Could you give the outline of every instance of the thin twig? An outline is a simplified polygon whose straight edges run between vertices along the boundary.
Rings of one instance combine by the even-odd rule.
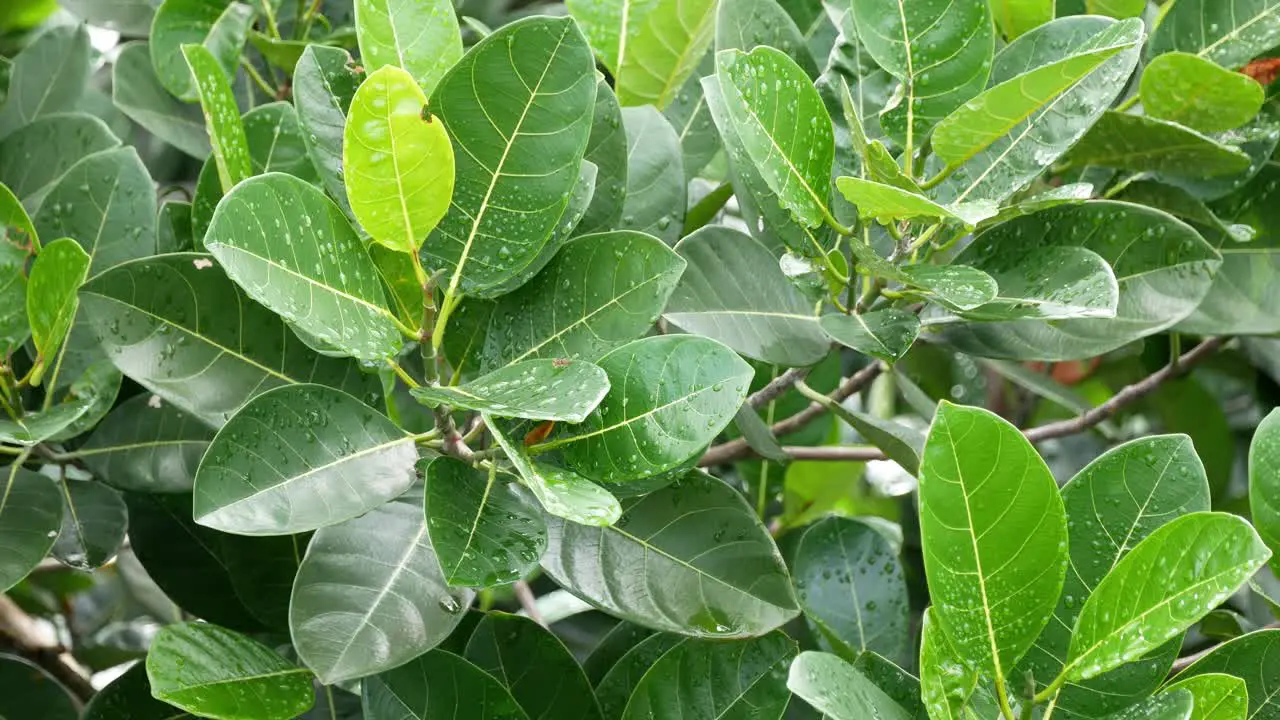
[[[7,596],[0,595],[0,638],[4,638],[16,653],[46,670],[82,701],[87,701],[96,693],[89,679],[89,673],[66,649],[55,643],[51,644],[44,639],[37,623]]]
[[[798,382],[805,379],[811,371],[812,367],[803,367],[801,368],[792,368],[775,378],[757,392],[749,396],[747,401],[753,408],[757,409],[778,398]]]
[[[537,607],[536,599],[528,583],[524,579],[514,583],[513,588],[514,592],[522,607],[528,617],[544,627],[546,627],[546,623]]]

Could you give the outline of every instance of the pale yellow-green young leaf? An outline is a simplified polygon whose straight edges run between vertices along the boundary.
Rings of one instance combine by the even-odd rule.
[[[362,63],[368,73],[389,65],[401,68],[408,72],[426,94],[430,95],[447,70],[459,60],[463,54],[460,30],[453,3],[448,0],[357,0],[354,5],[357,37]]]
[[[1054,0],[991,0],[992,12],[1000,28],[1006,37],[1013,39],[1029,31],[1054,19],[1055,7]]]
[[[55,363],[60,348],[70,329],[78,307],[78,291],[89,270],[90,257],[74,239],[62,238],[46,245],[40,252],[31,268],[26,298],[27,314],[33,342],[37,351],[36,365],[32,373],[32,385],[39,385],[45,371]]]
[[[1157,56],[1143,71],[1140,86],[1140,96],[1145,114],[1178,123],[1203,133],[1225,132],[1245,124],[1257,114],[1265,99],[1265,91],[1261,84],[1248,75],[1226,69],[1210,61],[1189,53],[1173,52]]]
[[[397,251],[415,253],[446,212],[452,196],[455,176],[454,153],[443,123],[432,117],[425,109],[427,98],[409,73],[397,67],[385,66],[369,76],[355,93],[344,133],[344,162],[347,194],[355,217],[375,241]]]
[[[961,203],[951,207],[941,205],[920,194],[894,186],[852,177],[841,177],[836,180],[837,188],[846,199],[857,206],[859,217],[874,219],[884,225],[895,221],[923,218],[960,221],[969,227],[996,213],[996,206],[991,203]]]
[[[620,32],[615,90],[622,106],[651,104],[661,109],[666,107],[696,68],[713,40],[717,0],[658,0],[643,16],[643,20],[634,26],[625,25]]]
[[[252,175],[252,165],[245,132],[236,101],[225,74],[214,55],[203,45],[183,45],[182,51],[194,79],[204,114],[219,178],[223,193],[230,192],[231,188]]]

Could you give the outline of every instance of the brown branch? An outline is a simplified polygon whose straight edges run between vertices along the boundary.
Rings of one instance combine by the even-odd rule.
[[[772,380],[763,388],[749,396],[747,400],[751,407],[757,409],[778,398],[798,382],[806,378],[812,369],[810,366],[802,368],[792,368]]]
[[[38,623],[7,596],[0,594],[0,636],[15,653],[39,666],[55,678],[81,701],[88,701],[96,692],[89,680],[89,673],[63,646],[46,642]]]
[[[1164,383],[1180,376],[1223,346],[1228,338],[1216,337],[1207,339],[1160,370],[1137,382],[1123,388],[1107,401],[1072,419],[1050,423],[1023,431],[1027,438],[1034,443],[1075,434],[1085,431],[1116,415],[1120,410],[1153,392]],[[787,446],[782,449],[795,460],[862,461],[886,459],[882,451],[872,447],[803,447]],[[756,454],[742,438],[709,448],[699,464],[704,467],[735,461]],[[774,425],[772,429],[776,437],[798,430],[823,413],[825,409],[820,403],[813,403],[803,411]],[[829,397],[838,403],[846,399],[872,380],[883,368],[877,364],[864,369],[847,380]],[[791,381],[791,385],[803,378],[797,377]]]
[[[547,627],[547,624],[537,606],[536,598],[533,593],[528,583],[524,580],[520,580],[513,584],[513,590],[523,609],[528,617],[543,627]]]

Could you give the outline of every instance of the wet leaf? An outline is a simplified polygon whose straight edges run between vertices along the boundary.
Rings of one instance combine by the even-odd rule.
[[[28,280],[28,261],[31,253],[39,249],[39,240],[32,223],[17,197],[4,185],[0,183],[0,357],[6,357],[25,343],[31,332],[26,311]]]
[[[60,682],[39,666],[23,658],[6,654],[0,656],[0,711],[7,717],[38,717],[42,720],[75,720],[78,716],[77,704]]]
[[[573,522],[591,526],[608,526],[617,521],[622,511],[618,501],[610,492],[572,471],[530,459],[523,447],[516,444],[491,416],[484,415],[486,425],[526,485],[547,513]]]
[[[591,129],[584,158],[597,167],[596,185],[589,206],[575,230],[575,234],[587,234],[612,230],[621,221],[628,182],[629,149],[627,135],[617,97],[607,82],[601,77],[596,84],[596,96]],[[668,114],[668,120],[676,121]]]
[[[0,495],[0,539],[7,551],[0,557],[0,586],[6,590],[14,586],[42,561],[55,542],[63,515],[63,505],[58,488],[51,479],[11,464],[0,472],[0,479],[4,480],[3,491]]]
[[[34,215],[47,194],[71,167],[95,153],[116,147],[121,144],[104,122],[94,116],[78,113],[61,113],[41,118],[22,128],[0,141],[0,179],[22,203],[27,212]]]
[[[920,667],[921,698],[930,718],[937,720],[960,720],[966,717],[965,708],[978,683],[978,672],[967,666],[937,622],[935,608],[931,607],[924,611],[921,630]]]
[[[1274,0],[1234,0],[1228,4],[1209,0],[1189,0],[1171,8],[1165,15],[1153,34],[1148,52],[1152,56],[1171,51],[1192,53],[1229,69],[1239,68],[1259,54],[1274,47],[1280,39],[1280,5]]]
[[[477,625],[466,647],[465,657],[500,681],[530,717],[576,720],[600,720],[600,711],[585,674],[569,651],[555,635],[529,618],[501,613],[489,613]]]
[[[735,642],[691,639],[681,643],[656,661],[639,682],[630,698],[623,715],[624,720],[655,718],[715,717],[730,720],[743,719],[780,720],[791,698],[782,672],[796,655],[796,643],[778,630],[761,637]]]
[[[646,628],[650,635],[637,643],[623,654],[596,685],[596,694],[605,720],[621,720],[631,695],[649,669],[666,653],[691,640],[673,633],[661,632],[656,633]]]
[[[655,634],[653,631],[626,621],[618,623],[604,635],[592,649],[582,664],[589,682],[596,686],[612,670],[623,657],[642,642]]]
[[[721,140],[702,89],[702,78],[715,73],[714,53],[708,52],[701,63],[663,112],[668,121],[675,128],[681,144],[684,170],[687,179],[697,176],[714,158],[721,149]],[[721,3],[720,8],[726,7],[727,3]]]
[[[672,246],[680,239],[686,204],[686,177],[682,164],[680,139],[668,120],[652,106],[623,108],[621,113],[626,133],[628,150],[626,190],[620,228],[652,234]]]
[[[148,43],[134,42],[123,46],[113,66],[112,83],[112,99],[114,106],[149,132],[195,158],[204,159],[211,153],[210,141],[204,125],[204,118],[199,108],[175,99],[161,83],[152,64]]]
[[[947,208],[932,201],[922,194],[893,186],[852,177],[839,177],[836,181],[837,188],[846,199],[857,207],[858,215],[864,219],[872,219],[882,224],[888,225],[901,220],[931,219],[960,221],[970,225],[976,224],[977,218],[972,222],[966,221],[967,211],[963,216],[960,208]],[[981,211],[980,215],[993,215],[993,207],[991,211]]]
[[[985,256],[974,264],[995,279],[1000,290],[994,301],[960,313],[967,319],[986,321],[1014,320],[1024,318],[1051,320],[1078,318],[1115,318],[1119,299],[1118,282],[1112,269],[1099,254],[1083,247],[1048,247],[1025,252],[1010,251]]]
[[[1265,543],[1274,551],[1280,548],[1280,411],[1274,410],[1258,425],[1250,445],[1248,466],[1250,507],[1254,526]],[[1275,567],[1278,563],[1274,559],[1271,566]]]
[[[1158,56],[1149,63],[1142,73],[1140,93],[1144,112],[1153,117],[1177,123],[1203,133],[1221,132],[1237,128],[1252,119],[1261,108],[1265,95],[1262,85],[1247,75],[1230,71],[1191,53],[1172,52]]]
[[[124,542],[127,522],[127,510],[121,494],[100,482],[68,480],[64,478],[60,481],[63,498],[63,517],[60,531],[51,551],[54,557],[68,566],[82,570],[90,570],[102,566],[114,557]]]
[[[609,380],[604,371],[591,363],[558,359],[539,359],[510,364],[468,383],[457,386],[426,386],[412,390],[413,397],[432,407],[443,404],[458,408],[487,412],[498,417],[524,418],[538,420],[561,420],[575,423],[582,422],[599,403],[609,389]]]
[[[7,416],[0,417],[0,441],[25,446],[34,446],[61,433],[83,416],[91,407],[91,399],[82,400],[55,405],[48,409],[29,412],[15,420]]]
[[[399,67],[409,74],[425,94],[431,95],[445,74],[463,55],[462,40],[453,4],[445,0],[415,0],[409,3],[402,0],[355,0],[355,22],[362,64],[370,74],[387,66]]]
[[[182,52],[192,75],[194,88],[199,98],[223,194],[230,192],[233,187],[253,174],[252,166],[245,132],[228,78],[217,64],[217,60],[207,48],[197,45],[183,45]]]
[[[1236,174],[1245,171],[1250,165],[1249,157],[1240,149],[1223,144],[1182,126],[1154,118],[1107,111],[1067,155],[1067,161],[1080,166],[1095,165],[1138,172],[1147,171],[1178,175],[1193,174],[1198,177],[1211,177]]]
[[[606,612],[646,627],[699,637],[740,638],[760,635],[785,623],[799,612],[788,575],[772,538],[737,491],[709,476],[695,470],[673,484],[641,497],[623,500],[623,516],[611,527],[593,528],[548,517],[549,547],[542,560],[543,569],[564,588]]]
[[[906,711],[856,669],[836,656],[825,653],[807,651],[801,653],[791,665],[787,685],[791,691],[831,720],[862,720],[866,718],[882,718],[886,720],[910,720]]]
[[[40,252],[32,266],[26,294],[28,320],[37,355],[31,383],[39,385],[46,371],[57,361],[58,353],[71,328],[78,306],[78,291],[89,271],[90,257],[72,238],[62,238],[46,245]]]
[[[715,50],[737,49],[748,52],[758,46],[767,46],[780,50],[790,56],[803,69],[810,78],[816,79],[821,72],[808,50],[805,37],[784,8],[775,0],[724,0],[718,5],[715,32]]]
[[[363,76],[348,52],[342,49],[309,44],[295,67],[293,82],[293,97],[303,141],[328,193],[345,211],[350,212],[344,180],[343,159],[343,142],[346,119],[350,105]]]
[[[191,208],[190,203],[175,201],[164,201],[158,212],[156,232],[156,246],[157,254],[165,254],[181,252],[189,252],[195,249],[195,241],[192,235]]]
[[[345,128],[343,151],[347,197],[356,218],[374,240],[394,250],[415,253],[448,209],[454,182],[454,152],[442,123],[436,122],[426,110],[427,99],[410,74],[396,67],[383,67],[372,74],[360,85],[351,103],[350,116]]]
[[[448,589],[427,533],[421,486],[415,486],[411,491],[359,517],[317,531],[310,544],[295,581],[290,612],[291,637],[300,657],[327,684],[387,671],[425,653],[445,639],[459,623],[472,599],[471,590]]]
[[[920,321],[914,313],[891,308],[866,313],[845,315],[838,313],[824,315],[820,322],[821,329],[832,339],[840,344],[889,363],[897,362],[910,348],[920,333]]]
[[[1248,707],[1248,717],[1260,720],[1271,720],[1280,714],[1280,696],[1273,692],[1274,688],[1273,682],[1280,664],[1280,630],[1263,629],[1228,641],[1218,646],[1174,678],[1178,682],[1203,675],[1224,673],[1244,679],[1247,685]]]
[[[615,87],[622,106],[655,105],[660,111],[669,105],[677,92],[694,71],[713,40],[717,2],[713,0],[694,0],[688,3],[677,0],[641,0],[634,10],[622,9],[625,20],[619,44],[619,56],[616,61]]]
[[[362,680],[363,707],[367,720],[450,720],[464,713],[475,720],[528,720],[528,717],[499,681],[463,658],[442,650],[433,650],[401,666]]]
[[[1111,715],[1106,716],[1105,720],[1191,720],[1194,710],[1194,696],[1186,690],[1174,690],[1156,695]]]
[[[1205,673],[1178,680],[1167,687],[1165,692],[1175,692],[1182,689],[1191,694],[1194,700],[1194,709],[1188,720],[1243,720],[1248,717],[1249,700],[1246,681],[1242,678],[1220,673]]]
[[[87,28],[80,25],[64,25],[47,30],[14,57],[9,73],[7,97],[0,109],[0,139],[8,136],[37,119],[52,114],[73,111],[85,89],[91,70],[91,46]]]
[[[992,4],[992,12],[998,25],[1007,37],[1012,39],[1054,19],[1054,0],[995,0]]]
[[[302,130],[294,106],[284,102],[274,102],[256,106],[242,116],[253,175],[274,171],[288,174],[315,184],[319,182],[319,177],[307,151]]]
[[[223,426],[204,455],[195,480],[194,519],[203,525],[227,532],[246,535],[281,535],[317,529],[356,517],[403,493],[414,480],[417,455],[412,438],[388,419],[348,394],[316,384],[279,387],[255,397]]]
[[[190,44],[200,45],[207,51],[209,64],[201,68],[200,72],[217,71],[228,84],[235,77],[241,52],[256,14],[255,8],[249,4],[219,0],[164,0],[151,25],[150,44],[151,61],[159,80],[170,93],[187,103],[198,99],[196,80],[185,62],[183,46]]]
[[[145,663],[137,663],[97,693],[85,708],[83,720],[180,720],[196,717],[183,712],[175,713],[174,706],[153,698]]]

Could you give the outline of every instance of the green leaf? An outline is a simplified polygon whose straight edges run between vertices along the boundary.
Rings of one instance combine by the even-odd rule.
[[[855,519],[829,516],[807,527],[797,542],[790,564],[801,608],[819,646],[850,660],[869,650],[891,658],[904,658],[908,652],[910,639],[906,581],[895,551],[882,534],[867,524]]]
[[[1099,254],[1085,247],[1059,247],[1037,248],[1033,251],[980,255],[969,261],[998,281],[999,293],[992,302],[960,313],[966,318],[987,321],[1014,320],[1024,318],[1051,320],[1078,318],[1112,318],[1116,316],[1119,299],[1118,282],[1112,269]]]
[[[425,94],[432,95],[445,73],[463,56],[462,41],[454,5],[446,0],[404,2],[400,0],[355,0],[355,22],[362,64],[370,74],[386,66],[398,67],[407,72]]]
[[[621,621],[615,625],[596,643],[582,663],[584,672],[592,686],[598,686],[600,682],[617,664],[623,657],[642,642],[655,634],[653,631],[626,621]]]
[[[1133,547],[1169,520],[1194,512],[1208,511],[1211,497],[1205,471],[1188,436],[1166,435],[1138,439],[1115,447],[1091,462],[1063,488],[1062,495],[1068,518],[1069,571],[1052,619],[1022,663],[1042,687],[1049,684],[1061,670],[1079,610],[1100,582]],[[1104,716],[1149,695],[1166,677],[1179,645],[1175,641],[1142,659],[1079,685],[1068,683],[1058,698],[1061,709],[1089,716]]]
[[[1046,464],[1017,429],[989,411],[943,402],[939,405],[925,445],[919,476],[920,518],[924,560],[936,619],[964,662],[1001,682],[1010,677],[1014,664],[1029,649],[1050,617],[1058,600],[1067,563],[1067,522],[1056,484]]]
[[[74,239],[62,238],[46,245],[40,252],[32,266],[26,294],[27,314],[33,342],[37,351],[37,355],[32,373],[32,384],[39,385],[46,369],[56,362],[59,350],[67,336],[78,308],[77,292],[87,276],[91,259]]]
[[[91,25],[118,31],[123,35],[145,35],[149,32],[156,8],[161,4],[160,0],[59,0],[59,4],[71,11],[75,15]]]
[[[253,617],[271,631],[287,632],[289,608],[293,583],[310,537],[304,534],[263,537],[224,535],[220,537],[220,556],[227,569],[235,595]]]
[[[1144,34],[1141,21],[1117,21],[1095,16],[1061,17],[1022,35],[998,52],[991,69],[991,83],[997,87],[1014,78],[1072,57],[1119,46],[1124,48],[1075,82],[1073,86],[1036,111],[959,167],[935,189],[934,200],[945,203],[984,200],[1001,202],[1031,182],[1068,150],[1097,120],[1121,92],[1136,63]],[[930,173],[941,171],[944,161],[938,158],[929,164]]]
[[[93,696],[84,711],[83,720],[182,720],[195,717],[186,713],[175,714],[175,707],[153,698],[147,675],[145,663],[137,663]]]
[[[1140,37],[1128,34],[1116,38],[1116,43],[1079,52],[1013,77],[985,91],[950,114],[937,125],[932,138],[933,151],[951,166],[958,166],[968,161],[1067,92],[1104,62],[1123,50],[1135,47]]]
[[[975,268],[952,263],[944,266],[932,265],[913,265],[899,268],[887,276],[909,286],[925,292],[943,305],[953,309],[966,310],[978,307],[992,300],[997,296],[998,288],[996,281],[985,273]],[[859,263],[865,263],[865,253],[875,251],[859,251],[866,246],[854,243],[854,247]],[[878,267],[872,269],[880,275]]]
[[[8,136],[39,118],[50,114],[73,111],[85,90],[91,71],[91,46],[87,29],[81,25],[64,25],[51,28],[38,36],[34,41],[14,57],[9,76],[7,97],[0,109],[0,139]]]
[[[1207,60],[1189,53],[1173,52],[1155,57],[1144,70],[1141,79],[1140,94],[1144,112],[1152,117],[1177,123],[1203,133],[1221,132],[1237,128],[1255,117],[1262,106],[1265,94],[1261,84],[1245,74],[1229,71]]]
[[[911,720],[906,711],[856,669],[836,656],[821,652],[807,651],[801,653],[791,665],[786,687],[831,720],[862,720],[866,718],[879,718],[885,720]]]
[[[967,666],[937,622],[935,608],[929,607],[923,612],[921,629],[920,666],[921,699],[928,712],[928,716],[934,720],[961,720],[966,717],[965,708],[978,683],[978,672]]]
[[[1000,224],[978,235],[974,242],[955,258],[955,262],[981,266],[982,259],[1039,253],[1055,247],[1082,247],[1097,253],[1113,270],[1120,291],[1114,319],[1100,318],[1045,321],[1031,319],[1008,322],[952,325],[945,329],[946,338],[964,351],[983,356],[1044,360],[1060,360],[1093,357],[1169,327],[1190,314],[1206,293],[1220,261],[1215,251],[1190,227],[1160,211],[1126,203],[1096,201],[1074,205],[1062,205]]]
[[[821,98],[804,71],[785,53],[769,47],[758,47],[749,53],[731,49],[717,53],[717,76],[725,107],[744,149],[762,178],[776,196],[776,201],[786,208],[798,222],[810,227],[820,226],[827,214],[834,150],[831,122]]]
[[[349,108],[363,75],[348,52],[342,49],[309,44],[295,67],[293,78],[293,98],[303,140],[326,189],[345,211],[350,212],[344,178],[343,161],[344,129]]]
[[[1194,709],[1188,720],[1245,720],[1248,716],[1249,699],[1246,681],[1242,678],[1220,673],[1206,673],[1185,678],[1171,684],[1166,688],[1165,692],[1184,690],[1190,693],[1194,700]]]
[[[285,102],[273,102],[263,105],[259,105],[244,114],[242,118],[253,175],[274,171],[288,174],[315,184],[319,183],[319,177],[308,153],[294,106]]]
[[[1274,679],[1280,668],[1280,629],[1264,629],[1228,641],[1214,648],[1174,678],[1176,682],[1208,674],[1229,674],[1245,680],[1248,693],[1248,717],[1258,720],[1271,720],[1280,714],[1280,695],[1274,692]]]
[[[363,707],[367,720],[451,720],[463,716],[477,720],[529,720],[527,716],[507,690],[497,679],[457,655],[441,650],[434,650],[396,668],[362,680]]]
[[[666,653],[691,640],[676,634],[663,632],[655,633],[645,628],[649,635],[624,653],[596,685],[595,692],[605,720],[622,720],[627,703],[648,670]]]
[[[831,339],[845,346],[889,363],[894,363],[905,355],[919,335],[920,321],[914,313],[892,307],[867,313],[846,315],[837,313],[824,315],[820,321],[821,328]]]
[[[745,398],[753,372],[750,366],[726,347],[710,339],[685,334],[643,338],[603,355],[597,363],[609,376],[610,390],[601,403],[580,425],[559,426],[546,442],[531,447],[531,454],[557,449],[570,469],[598,482],[621,483],[637,480],[677,468],[708,445],[731,420]]]
[[[1063,673],[1071,680],[1087,679],[1144,655],[1183,631],[1239,588],[1271,555],[1247,521],[1229,514],[1197,512],[1176,519],[1155,530],[1118,561],[1085,602],[1078,617]]]
[[[623,106],[654,105],[660,110],[668,106],[698,65],[713,40],[717,3],[713,0],[642,0],[636,3],[639,13],[624,7],[622,13],[624,17],[616,62],[615,87],[620,102]]]
[[[718,340],[744,355],[767,363],[788,366],[807,366],[817,363],[829,353],[830,343],[820,328],[811,303],[782,272],[774,255],[754,238],[728,227],[707,226],[681,240],[675,250],[688,264],[664,312],[664,318],[687,332]]]
[[[736,490],[698,471],[687,473],[679,482],[641,497],[623,500],[624,515],[611,527],[593,528],[548,517],[549,546],[541,561],[544,569],[561,586],[605,612],[647,627],[699,637],[741,638],[761,635],[783,624],[799,612],[781,556],[764,526]]]
[[[0,494],[0,541],[7,550],[0,558],[0,588],[7,590],[16,584],[41,562],[55,542],[63,515],[63,505],[58,489],[52,480],[15,464],[3,469],[0,475],[4,480],[3,490]]]
[[[0,441],[27,446],[34,446],[60,433],[77,421],[88,411],[92,400],[86,399],[81,401],[55,405],[49,409],[28,413],[16,419],[11,419],[7,416],[0,418]]]
[[[152,641],[146,660],[147,675],[155,698],[201,716],[226,720],[288,720],[309,709],[315,703],[310,672],[292,664],[266,646],[246,636],[207,623],[183,623],[163,627]]]
[[[902,83],[901,98],[891,102],[882,113],[881,124],[890,136],[903,141],[907,149],[918,148],[936,123],[984,89],[991,69],[995,35],[990,8],[986,0],[961,0],[944,4],[923,0],[898,0],[892,3],[875,0],[853,0],[852,11],[860,42],[873,59]]]
[[[481,370],[487,372],[508,365],[536,358],[571,358],[594,362],[607,353],[650,332],[686,267],[686,261],[653,236],[627,231],[616,231],[577,238],[565,244],[550,264],[524,286],[498,300],[492,316],[503,319],[499,322],[483,321],[487,331],[479,337]]]
[[[1144,205],[1161,210],[1189,223],[1209,226],[1203,234],[1213,245],[1222,246],[1222,240],[1229,238],[1232,244],[1252,241],[1257,236],[1257,230],[1249,225],[1233,223],[1219,216],[1200,199],[1193,195],[1186,188],[1162,183],[1155,180],[1135,180],[1124,185],[1122,190],[1113,197],[1119,200]],[[1228,211],[1247,206],[1247,201],[1255,192],[1243,192],[1216,208],[1220,211]],[[1250,183],[1255,191],[1261,183],[1255,179]],[[1224,270],[1215,275],[1215,279],[1224,274]],[[1224,265],[1229,263],[1230,258],[1224,258]],[[1251,223],[1255,217],[1248,217]],[[1259,175],[1269,174],[1260,171]]]
[[[91,276],[120,263],[152,255],[155,251],[156,206],[153,180],[133,147],[122,147],[89,156],[70,168],[50,191],[33,219],[37,231],[44,238],[70,237],[79,243],[92,259],[88,271]]]
[[[11,655],[0,655],[0,711],[6,718],[17,718],[38,717],[42,720],[76,720],[78,713],[77,703],[61,683],[41,667],[30,661]]]
[[[687,179],[695,177],[711,162],[721,149],[721,138],[714,122],[702,88],[702,78],[715,73],[714,53],[707,53],[698,67],[663,112],[667,119],[676,130],[681,143],[684,170]]]
[[[1107,111],[1073,148],[1066,158],[1068,162],[1079,166],[1094,165],[1138,172],[1146,171],[1182,175],[1192,174],[1199,178],[1236,174],[1249,169],[1250,159],[1243,151],[1176,124],[1150,117]]]
[[[574,472],[531,460],[522,446],[516,444],[490,415],[483,416],[490,432],[525,483],[546,512],[573,522],[591,526],[608,526],[617,521],[622,511],[617,499],[608,491]]]
[[[124,541],[127,521],[127,509],[119,493],[100,482],[72,481],[63,478],[61,484],[64,503],[61,528],[51,551],[54,557],[70,567],[88,571],[103,565],[114,557]]]
[[[686,205],[686,178],[681,159],[682,154],[680,138],[666,118],[652,106],[622,108],[621,114],[626,134],[628,151],[626,188],[620,228],[644,232],[658,237],[673,246],[680,238]]]
[[[447,582],[451,586],[486,588],[522,579],[535,567],[546,546],[546,528],[543,520],[514,489],[511,476],[489,474],[455,459],[442,457],[432,460],[425,470],[425,507],[427,530]]]
[[[194,519],[202,525],[235,534],[254,535],[292,534],[324,527],[356,517],[403,493],[414,480],[417,455],[412,438],[384,416],[347,394],[318,384],[280,387],[254,397],[220,430],[202,459],[195,481]]]
[[[248,295],[283,317],[286,321],[348,354],[366,360],[380,360],[397,354],[402,342],[396,317],[389,311],[376,266],[341,210],[319,190],[302,180],[282,173],[270,173],[242,182],[220,201],[204,243],[232,278]],[[257,221],[248,225],[240,219],[251,216]]]
[[[1053,20],[1055,8],[1054,0],[993,0],[992,11],[998,25],[1008,38],[1012,39]]]
[[[50,115],[32,122],[0,141],[0,182],[7,186],[29,213],[35,213],[50,190],[70,168],[91,155],[119,146],[120,142],[102,120],[89,115],[75,113]]]
[[[659,658],[645,674],[632,694],[622,717],[626,720],[657,718],[711,717],[729,720],[780,720],[791,698],[782,672],[796,655],[796,643],[778,630],[761,637],[735,642],[707,640],[686,640]]]
[[[622,60],[632,37],[642,25],[645,16],[656,4],[658,0],[632,0],[623,3],[605,2],[598,0],[567,0],[566,7],[589,41],[591,48],[616,78]]]
[[[596,186],[589,207],[575,230],[575,234],[587,234],[612,230],[621,220],[626,196],[629,168],[629,146],[620,106],[611,86],[601,77],[597,82],[592,125],[584,158],[597,166]],[[684,106],[678,103],[672,108]],[[675,120],[667,115],[674,125]]]
[[[1254,526],[1268,547],[1275,551],[1280,548],[1280,410],[1272,410],[1257,427],[1250,445],[1248,466],[1250,510]],[[1279,563],[1273,562],[1273,568]]]
[[[748,402],[744,402],[735,415],[734,420],[734,425],[750,448],[763,458],[780,462],[787,461],[790,457],[773,434],[771,428]]]
[[[211,152],[210,140],[204,126],[204,118],[199,108],[176,100],[161,83],[152,64],[148,44],[142,41],[124,44],[113,66],[112,77],[112,101],[117,108],[132,120],[165,142],[198,159],[205,159]]]
[[[1258,55],[1274,47],[1280,40],[1280,4],[1275,0],[1234,0],[1228,4],[1210,0],[1181,0],[1166,13],[1153,34],[1148,52],[1152,57],[1172,50],[1192,53],[1229,69],[1239,68]]]
[[[1104,720],[1191,720],[1194,712],[1194,695],[1184,690],[1176,690],[1169,692],[1163,692],[1106,717]]]
[[[374,240],[394,250],[415,253],[448,209],[454,182],[454,159],[452,146],[442,124],[436,122],[426,110],[427,98],[410,74],[394,66],[386,66],[371,74],[355,93],[344,135],[343,155],[347,195],[355,217]]]
[[[448,636],[459,623],[473,596],[470,590],[449,589],[427,533],[422,486],[415,486],[409,492],[356,518],[316,531],[297,573],[290,610],[291,637],[300,657],[327,684],[375,674],[402,664],[436,646]]]
[[[422,250],[424,265],[445,271],[446,303],[460,292],[483,297],[536,258],[553,233],[579,175],[579,166],[588,142],[594,107],[596,80],[590,48],[570,18],[530,17],[511,23],[477,43],[442,80],[431,100],[431,109],[442,121],[456,148],[456,181],[451,207]],[[481,96],[473,77],[483,73],[489,88],[504,87],[502,92]],[[475,122],[479,116],[488,116],[489,122]]]
[[[880,183],[853,177],[839,177],[836,181],[837,188],[847,200],[857,206],[859,216],[864,219],[873,219],[882,224],[888,225],[901,220],[911,220],[923,218],[965,221],[958,211],[938,204],[919,193]],[[994,212],[985,212],[988,216]]]
[[[186,102],[197,101],[197,78],[193,78],[192,71],[183,60],[185,53],[184,46],[190,44],[202,45],[208,52],[209,65],[201,67],[200,72],[218,72],[228,84],[236,74],[242,49],[256,13],[255,8],[248,4],[221,0],[164,0],[154,17],[150,35],[150,52],[152,64],[161,83],[171,94]]]
[[[213,54],[205,47],[197,45],[183,45],[182,52],[194,80],[194,86],[199,98],[223,193],[229,193],[233,187],[253,174],[253,170],[245,132],[229,81]]]
[[[609,388],[609,380],[604,371],[591,363],[558,359],[539,359],[514,363],[460,386],[426,386],[412,390],[413,397],[432,407],[443,404],[457,408],[487,412],[500,417],[525,418],[539,420],[561,420],[575,423],[582,422],[605,396]]]
[[[164,254],[192,251],[196,245],[192,234],[191,203],[170,200],[162,203],[158,212],[156,232],[156,254]]]
[[[81,291],[81,305],[108,356],[125,374],[176,407],[211,426],[219,427],[253,396],[284,384],[316,382],[354,394],[371,403],[376,401],[377,377],[363,374],[353,361],[318,357],[290,332],[278,316],[252,301],[232,283],[207,255],[176,254],[123,263],[92,278]],[[239,308],[238,316],[228,321],[225,308]]]
[[[570,720],[600,720],[600,711],[587,679],[578,663],[556,636],[531,619],[503,613],[488,613],[477,625],[466,647],[465,657],[501,682],[530,717]]]
[[[810,78],[818,78],[820,71],[808,49],[805,37],[784,8],[775,0],[723,0],[718,6],[715,33],[715,48],[717,52],[729,49],[736,49],[748,52],[758,46],[768,46],[782,51],[794,59]]]
[[[26,311],[28,279],[27,270],[29,256],[39,249],[39,240],[32,223],[17,197],[4,185],[0,183],[0,357],[6,357],[25,343],[31,332]]]

